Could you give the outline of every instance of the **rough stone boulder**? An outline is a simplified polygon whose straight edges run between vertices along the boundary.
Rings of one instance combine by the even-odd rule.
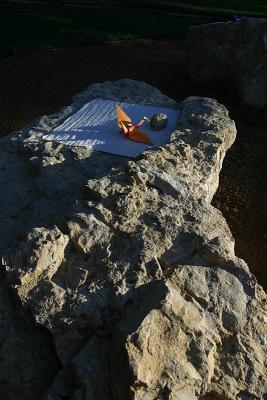
[[[238,91],[241,99],[244,115],[248,120],[256,124],[266,125],[267,121],[267,19],[261,19],[243,18],[239,21],[233,22],[222,22],[198,26],[191,28],[188,40],[189,54],[190,52],[189,70],[191,78],[196,84],[221,84],[226,82],[233,87],[233,91]]]
[[[0,140],[0,164],[1,200],[0,219],[2,270],[0,290],[2,309],[9,307],[9,322],[0,324],[1,344],[0,369],[6,372],[0,383],[0,400],[61,400],[160,400],[235,399],[242,400],[263,399],[267,392],[266,365],[267,322],[267,297],[243,260],[236,258],[234,251],[234,239],[221,213],[209,204],[218,186],[219,173],[225,153],[235,140],[236,128],[224,106],[212,99],[191,97],[177,104],[152,87],[141,82],[123,80],[93,85],[76,97],[71,105],[52,115],[43,117],[24,129]],[[178,108],[183,112],[167,146],[148,150],[135,160],[42,140],[43,134],[51,130],[85,103],[96,97]]]

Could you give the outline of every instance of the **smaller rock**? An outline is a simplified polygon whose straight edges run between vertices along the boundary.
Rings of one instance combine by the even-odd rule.
[[[152,129],[156,131],[161,130],[165,128],[166,128],[168,122],[168,118],[166,114],[162,113],[158,113],[154,115],[153,115],[150,120],[150,125]]]

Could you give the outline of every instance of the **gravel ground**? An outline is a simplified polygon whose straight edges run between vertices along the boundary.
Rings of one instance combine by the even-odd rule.
[[[267,289],[267,272],[266,263],[267,255],[267,159],[266,155],[267,139],[265,129],[248,125],[242,119],[242,114],[237,105],[237,99],[230,88],[202,88],[191,85],[186,73],[187,57],[184,41],[145,41],[124,42],[67,49],[57,49],[44,53],[38,53],[2,58],[0,65],[0,135],[4,135],[25,125],[38,116],[53,112],[61,106],[69,104],[71,97],[92,83],[108,80],[127,78],[142,80],[155,86],[177,102],[190,95],[198,95],[214,97],[226,105],[237,125],[238,131],[237,140],[226,156],[220,178],[220,186],[212,203],[222,211],[236,239],[236,253],[248,263],[251,271],[257,276],[259,282]]]

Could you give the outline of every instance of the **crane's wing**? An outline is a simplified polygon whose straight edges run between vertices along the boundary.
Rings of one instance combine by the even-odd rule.
[[[144,133],[136,129],[134,129],[130,134],[128,137],[129,139],[140,142],[146,144],[153,144],[153,143],[149,137]]]
[[[117,105],[116,108],[117,117],[118,121],[118,125],[121,130],[122,127],[122,123],[121,125],[122,120],[124,122],[130,122],[131,124],[131,118],[125,113],[121,107]]]

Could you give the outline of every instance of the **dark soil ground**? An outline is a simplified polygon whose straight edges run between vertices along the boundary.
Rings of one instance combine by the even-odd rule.
[[[231,89],[223,88],[202,88],[191,85],[187,75],[187,56],[184,42],[179,40],[171,41],[147,41],[124,42],[67,49],[57,49],[47,52],[2,58],[0,65],[0,135],[4,135],[25,125],[38,116],[56,111],[60,106],[69,104],[71,97],[92,83],[123,78],[130,78],[144,81],[155,86],[177,102],[190,95],[213,96],[226,105],[236,123],[238,131],[237,140],[226,156],[220,178],[220,186],[212,203],[222,211],[236,240],[236,254],[247,262],[251,270],[257,277],[259,282],[267,289],[267,270],[266,266],[267,254],[267,161],[266,153],[267,145],[266,129],[252,126],[243,121],[236,97]]]

